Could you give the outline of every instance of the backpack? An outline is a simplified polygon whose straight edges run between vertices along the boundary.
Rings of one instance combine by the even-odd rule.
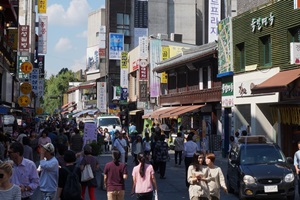
[[[64,186],[62,195],[63,199],[81,200],[81,186],[78,175],[77,176],[76,171],[77,167],[74,167],[73,171],[71,171],[66,167],[64,167],[68,173],[66,181]]]

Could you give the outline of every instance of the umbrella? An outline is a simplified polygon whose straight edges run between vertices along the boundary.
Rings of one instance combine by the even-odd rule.
[[[166,124],[162,124],[161,126],[161,130],[164,131],[170,131],[169,126]]]

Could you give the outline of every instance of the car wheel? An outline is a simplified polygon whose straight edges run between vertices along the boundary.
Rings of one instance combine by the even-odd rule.
[[[227,177],[227,185],[228,193],[234,193],[234,189],[232,187],[229,180],[228,175]]]
[[[289,195],[291,196],[287,196],[287,200],[294,200],[295,199],[295,195]]]

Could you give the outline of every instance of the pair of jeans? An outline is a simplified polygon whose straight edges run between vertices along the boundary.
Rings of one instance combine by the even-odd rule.
[[[123,190],[119,191],[108,191],[107,194],[107,199],[110,200],[124,200],[125,191]]]
[[[178,155],[179,157],[179,165],[181,165],[182,157],[182,151],[175,151],[175,164],[177,164],[178,163],[177,160]]]

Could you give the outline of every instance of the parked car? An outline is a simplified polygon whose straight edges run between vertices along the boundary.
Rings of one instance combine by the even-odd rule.
[[[116,129],[120,131],[120,133],[122,129],[121,120],[120,122],[120,117],[119,117],[115,115],[105,115],[97,117],[97,121],[96,122],[98,128],[99,126],[103,128],[103,129],[107,128],[109,132],[112,130],[114,125],[115,125]]]
[[[235,146],[230,150],[229,155],[227,177],[227,182],[228,192],[232,193],[237,191],[239,195],[239,199],[244,200],[250,198],[260,198],[271,199],[281,197],[285,197],[289,200],[294,200],[295,194],[295,176],[292,168],[293,162],[292,158],[286,158],[278,145],[273,143],[268,142],[264,136],[244,136],[239,138],[238,145]]]

